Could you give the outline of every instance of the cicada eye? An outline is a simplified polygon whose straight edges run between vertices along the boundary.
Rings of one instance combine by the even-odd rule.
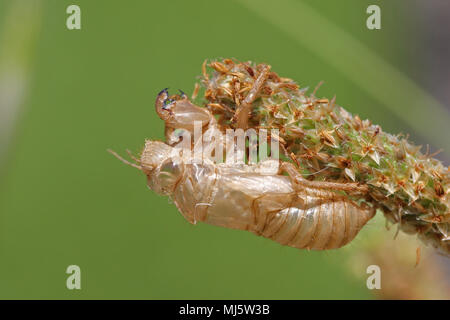
[[[183,172],[182,163],[176,159],[169,158],[162,163],[157,174],[157,182],[159,185],[160,192],[163,194],[168,194],[172,193]]]

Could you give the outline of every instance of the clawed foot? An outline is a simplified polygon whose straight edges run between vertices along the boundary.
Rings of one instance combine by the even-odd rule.
[[[170,109],[173,103],[178,100],[187,99],[187,96],[182,90],[178,89],[180,93],[176,95],[169,96],[168,88],[165,88],[158,93],[155,103],[155,107],[156,111],[158,114],[162,119],[166,119],[168,115],[168,113],[167,115],[168,110],[170,115]]]
[[[344,183],[321,181],[311,181],[307,180],[299,173],[297,169],[292,163],[286,162],[282,162],[280,169],[281,173],[286,172],[296,184],[306,187],[319,189],[338,190],[347,191],[345,192],[363,194],[368,192],[368,186],[357,183]]]
[[[191,103],[185,93],[179,89],[179,94],[169,95],[168,88],[165,88],[158,93],[155,103],[155,108],[158,115],[161,119],[165,121],[167,127],[175,129],[186,129],[193,132],[195,121],[200,121],[202,126],[207,125],[213,117],[206,108],[201,108]]]

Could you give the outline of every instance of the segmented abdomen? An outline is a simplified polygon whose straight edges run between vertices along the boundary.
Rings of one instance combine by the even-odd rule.
[[[173,195],[173,199],[178,208],[185,218],[192,223],[199,221],[214,225],[235,229],[246,230],[288,246],[320,250],[339,248],[353,240],[362,227],[375,215],[375,209],[365,204],[359,205],[355,202],[334,192],[317,188],[303,187],[293,184],[290,177],[278,175],[263,175],[242,173],[238,175],[214,175],[214,166],[208,167],[192,165],[188,170],[181,182],[177,185]]]
[[[362,207],[353,202],[348,200],[341,199],[339,200],[324,202],[309,207],[306,205],[290,207],[268,215],[264,227],[258,232],[260,235],[278,242],[281,244],[303,249],[303,248],[319,250],[336,249],[341,247],[353,240],[362,227],[374,216],[375,210],[370,207]]]

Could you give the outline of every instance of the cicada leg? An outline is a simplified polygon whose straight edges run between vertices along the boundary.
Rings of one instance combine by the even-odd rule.
[[[262,69],[249,92],[246,97],[241,104],[236,113],[234,117],[237,123],[237,128],[247,129],[249,113],[251,110],[251,106],[254,100],[255,100],[265,81],[269,75],[270,70],[270,66],[264,65]]]
[[[281,172],[286,172],[292,179],[295,183],[304,187],[314,188],[319,189],[340,190],[352,193],[356,193],[363,194],[368,192],[368,186],[357,183],[341,183],[322,181],[311,181],[307,180],[300,174],[295,166],[291,163],[283,162],[280,167]]]

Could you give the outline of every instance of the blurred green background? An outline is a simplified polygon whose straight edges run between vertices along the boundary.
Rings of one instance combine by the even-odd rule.
[[[332,252],[309,252],[281,246],[248,233],[201,224],[193,226],[186,222],[169,200],[148,190],[144,176],[111,156],[106,149],[139,151],[145,138],[163,139],[163,124],[154,111],[154,99],[161,88],[181,89],[190,94],[205,58],[226,57],[270,63],[276,72],[313,89],[320,80],[326,81],[317,95],[327,97],[337,96],[337,102],[348,110],[381,125],[386,132],[409,132],[414,141],[430,143],[435,149],[449,146],[447,131],[441,124],[448,124],[448,112],[415,83],[420,76],[420,30],[408,10],[408,1],[353,0],[263,1],[248,0],[222,1],[132,1],[0,0],[0,93],[2,138],[0,148],[0,298],[87,299],[217,299],[221,298],[270,299],[360,299],[373,297],[365,283],[350,273],[347,261],[354,251],[364,250],[361,240],[368,236],[364,230],[348,247]],[[366,28],[366,7],[375,3],[382,7],[382,30],[372,31]],[[81,290],[66,289],[66,267],[73,264],[81,266]],[[68,30],[66,9],[72,3],[81,7],[82,30]],[[383,220],[369,224],[369,228],[384,232]]]

